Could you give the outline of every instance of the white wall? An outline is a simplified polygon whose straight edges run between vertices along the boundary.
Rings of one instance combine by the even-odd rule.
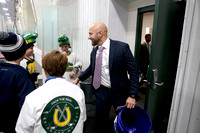
[[[155,3],[155,0],[135,0],[132,2],[130,2],[129,6],[128,19],[127,38],[127,42],[128,42],[133,53],[134,53],[135,45],[136,28],[137,18],[137,12],[138,8],[147,6],[152,5],[156,4]]]
[[[127,42],[126,38],[127,34],[126,36],[128,21],[128,2],[127,2],[120,0],[111,0],[110,3],[109,9],[109,13],[108,20],[109,18],[108,29],[108,34],[109,38],[114,39],[112,40],[117,40],[125,42]]]
[[[90,62],[90,54],[92,50],[91,40],[88,40],[88,30],[92,23],[93,24],[95,22],[104,22],[107,26],[108,22],[108,11],[109,1],[107,0],[84,0],[78,0],[74,7],[75,10],[73,14],[74,18],[73,16],[72,33],[72,48],[75,53],[77,53],[78,58],[80,59],[83,64],[83,70],[85,70],[88,66]]]
[[[168,133],[199,133],[200,129],[200,58],[199,60],[200,54],[199,36],[200,34],[200,19],[199,15],[200,9],[200,1],[198,0],[187,0],[183,32],[182,39],[180,54],[179,59],[178,68],[173,98],[171,109],[169,122],[168,127]]]
[[[150,33],[152,35],[153,26],[154,12],[146,12],[148,13],[144,13],[143,16],[142,32],[141,42],[144,42],[145,39],[146,29],[148,26],[150,29],[149,35]]]

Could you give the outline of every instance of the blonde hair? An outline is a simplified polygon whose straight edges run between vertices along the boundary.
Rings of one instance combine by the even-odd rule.
[[[42,62],[42,68],[51,76],[62,77],[64,74],[66,70],[68,61],[67,56],[62,54],[61,52],[57,50],[54,50],[50,52],[43,57]]]

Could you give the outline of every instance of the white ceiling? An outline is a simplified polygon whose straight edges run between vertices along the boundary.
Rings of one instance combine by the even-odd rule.
[[[0,11],[1,17],[2,15],[5,19],[9,19],[6,17],[10,17],[12,21],[15,21],[15,14],[16,10],[15,7],[15,3],[18,1],[16,0],[4,0],[7,2],[5,3],[0,2]],[[8,11],[3,10],[3,8],[8,8]],[[9,15],[6,15],[7,12]]]

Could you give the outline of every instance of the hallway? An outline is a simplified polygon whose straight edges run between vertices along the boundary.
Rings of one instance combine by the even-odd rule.
[[[94,133],[95,129],[94,125],[95,113],[95,98],[94,94],[91,93],[91,85],[86,85],[81,84],[81,87],[85,94],[86,106],[87,114],[87,118],[85,126],[85,133]],[[142,91],[139,91],[137,103],[137,105],[143,108],[144,108],[145,95],[144,94]],[[112,108],[110,113],[110,117],[109,122],[112,127],[112,125],[113,124],[115,117],[115,111],[113,107]]]

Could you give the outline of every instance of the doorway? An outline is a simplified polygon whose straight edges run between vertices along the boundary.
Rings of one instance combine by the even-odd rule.
[[[176,76],[179,54],[181,42],[182,33],[184,18],[186,1],[181,1],[169,0],[165,1],[161,0],[157,0],[155,4],[154,13],[154,17],[151,47],[151,53],[147,75],[147,91],[146,91],[144,108],[150,116],[152,123],[151,133],[166,133],[167,129],[168,122],[171,105],[172,98]],[[146,7],[138,9],[137,25],[136,32],[135,57],[137,63],[139,63],[140,55],[140,47],[142,28],[143,14],[153,9],[150,5],[150,7]]]
[[[153,27],[154,13],[154,5],[150,5],[152,6],[143,7],[138,9],[138,14],[137,19],[138,17],[137,24],[137,29],[136,40],[135,59],[138,65],[139,70],[140,69],[139,67],[141,54],[140,49],[141,51],[141,44],[146,42],[145,37],[146,34],[150,34],[152,36]],[[145,101],[145,97],[147,89],[147,84],[142,80],[144,80],[142,72],[140,72],[140,77],[139,81],[140,83],[138,95],[137,104],[138,105],[143,108],[144,108]],[[150,40],[149,45],[151,45],[151,41]]]

